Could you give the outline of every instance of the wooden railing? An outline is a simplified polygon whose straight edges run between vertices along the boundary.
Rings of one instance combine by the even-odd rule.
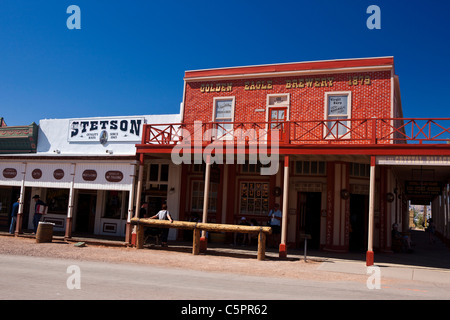
[[[237,143],[265,143],[276,142],[282,145],[320,144],[422,144],[429,143],[433,144],[450,143],[450,118],[440,118],[434,119],[422,118],[418,119],[410,118],[386,118],[380,119],[372,118],[370,119],[352,119],[305,121],[289,121],[273,123],[267,122],[224,122],[161,124],[148,124],[144,126],[142,144],[151,145],[176,145],[183,141],[190,143],[208,144],[214,141],[233,141]]]

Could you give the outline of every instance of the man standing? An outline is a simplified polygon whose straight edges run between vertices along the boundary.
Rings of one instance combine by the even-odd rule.
[[[269,244],[269,246],[275,246],[279,245],[280,241],[281,233],[281,226],[282,214],[279,208],[280,208],[279,204],[277,202],[269,213],[269,224],[272,229],[272,233],[268,240]]]
[[[37,231],[38,225],[41,218],[44,213],[45,208],[46,204],[41,200],[39,195],[36,195],[32,198],[35,202],[35,209],[33,221],[34,227],[34,233],[38,232]]]
[[[12,205],[11,218],[12,216],[11,223],[9,233],[14,235],[15,229],[19,207],[20,198],[18,198],[16,202]]]

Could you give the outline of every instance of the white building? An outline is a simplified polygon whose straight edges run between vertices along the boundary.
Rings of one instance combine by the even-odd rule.
[[[34,203],[31,198],[37,194],[48,206],[48,213],[43,216],[43,220],[54,223],[54,231],[65,231],[66,237],[71,237],[73,233],[82,235],[87,234],[110,236],[125,236],[128,242],[130,233],[129,222],[134,213],[136,176],[139,168],[139,160],[136,156],[136,144],[141,143],[145,123],[180,123],[180,115],[143,115],[136,116],[102,117],[70,119],[45,119],[40,121],[39,128],[37,150],[36,154],[4,155],[0,158],[0,187],[11,187],[17,196],[21,195],[20,220],[16,233],[26,229],[33,230]],[[178,200],[180,170],[168,159],[145,164],[146,178],[142,194],[144,200],[150,202],[152,210],[157,210],[165,200],[174,219],[178,217]],[[174,238],[175,232],[169,237]]]

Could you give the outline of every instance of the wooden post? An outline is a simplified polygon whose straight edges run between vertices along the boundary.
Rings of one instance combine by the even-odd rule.
[[[193,231],[193,255],[199,255],[200,249],[200,240],[201,230],[196,228]]]
[[[265,259],[265,252],[266,234],[262,231],[260,231],[258,235],[258,250],[257,259],[260,260],[260,261]]]
[[[144,227],[142,224],[138,224],[137,226],[136,239],[136,248],[139,249],[143,249],[144,243]]]

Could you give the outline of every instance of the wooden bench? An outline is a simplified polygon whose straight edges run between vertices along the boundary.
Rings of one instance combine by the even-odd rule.
[[[136,249],[142,249],[144,244],[144,228],[148,227],[171,228],[193,230],[193,248],[192,253],[197,256],[200,252],[200,239],[201,231],[216,232],[228,232],[247,233],[258,234],[258,245],[257,260],[265,260],[265,251],[266,235],[273,233],[271,227],[223,224],[205,223],[198,222],[176,221],[171,222],[167,220],[160,220],[144,218],[134,218],[130,220],[132,224],[137,226],[136,237]]]

